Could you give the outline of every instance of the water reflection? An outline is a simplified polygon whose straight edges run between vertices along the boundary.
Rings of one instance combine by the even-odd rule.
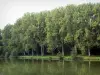
[[[99,72],[100,68],[100,62],[96,62],[88,61],[90,62],[78,61],[52,61],[36,60],[18,60],[12,59],[10,60],[6,59],[4,60],[0,60],[0,75],[100,75],[100,70]]]

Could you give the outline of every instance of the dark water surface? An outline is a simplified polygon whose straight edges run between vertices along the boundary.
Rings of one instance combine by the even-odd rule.
[[[36,60],[0,60],[0,75],[100,75],[100,62],[88,61],[89,62],[79,61],[52,61]]]

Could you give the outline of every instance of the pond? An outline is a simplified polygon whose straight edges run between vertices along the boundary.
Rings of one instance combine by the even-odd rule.
[[[100,62],[89,61],[83,62],[85,61],[52,61],[36,60],[10,60],[4,59],[6,60],[0,60],[0,75],[100,75]]]

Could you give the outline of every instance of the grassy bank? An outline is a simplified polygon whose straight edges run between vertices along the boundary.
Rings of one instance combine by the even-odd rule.
[[[83,59],[85,61],[100,61],[100,56],[89,56],[91,57],[87,56],[84,56]]]
[[[19,56],[18,59],[38,59],[51,60],[57,60],[61,59],[68,60],[72,60],[71,56],[57,57],[59,56]]]
[[[59,57],[57,56],[19,56],[18,59],[34,59],[38,60],[38,59],[51,60],[60,60],[61,59],[62,60],[63,59],[67,61],[73,60],[74,59],[70,56]],[[87,56],[78,56],[75,58],[80,60],[87,61],[100,61],[100,56],[89,56],[91,57]]]

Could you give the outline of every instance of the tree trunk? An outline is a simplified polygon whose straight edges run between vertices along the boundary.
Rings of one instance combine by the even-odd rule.
[[[52,49],[52,51],[52,57],[54,54]]]
[[[54,54],[54,52],[56,48],[53,48],[52,51],[52,57]]]
[[[28,52],[28,57],[29,55],[29,50]]]
[[[43,50],[42,52],[43,52],[42,55],[43,53],[43,57],[44,55],[44,45],[42,50]]]
[[[43,46],[41,44],[41,56],[43,56]]]
[[[24,51],[24,55],[25,57],[25,53]]]
[[[88,47],[88,56],[90,56],[90,49]]]
[[[75,55],[77,55],[77,47],[75,46],[74,50],[75,48]]]
[[[34,51],[32,48],[32,57],[34,54],[33,50]]]
[[[38,56],[38,48],[36,51],[36,55]]]
[[[62,56],[64,56],[64,42],[62,42]]]

